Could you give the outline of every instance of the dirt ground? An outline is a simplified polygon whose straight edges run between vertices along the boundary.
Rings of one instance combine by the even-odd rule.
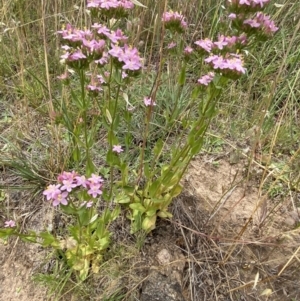
[[[184,193],[176,199],[172,208],[173,218],[169,221],[159,221],[157,227],[147,239],[136,261],[140,261],[146,274],[153,270],[161,270],[166,277],[172,277],[182,286],[182,294],[186,301],[221,300],[300,300],[300,232],[299,221],[300,207],[299,202],[290,196],[283,200],[276,207],[276,200],[264,199],[258,189],[261,172],[260,168],[254,168],[249,181],[245,183],[245,162],[230,164],[228,158],[216,160],[202,156],[192,162],[188,172],[182,183],[185,188]],[[46,289],[33,282],[32,277],[44,261],[45,253],[40,247],[17,240],[10,240],[7,245],[0,244],[0,300],[15,301],[34,301],[49,300]],[[30,227],[37,229],[49,226],[52,214],[46,207],[40,206],[38,210],[27,219]],[[145,274],[141,273],[141,278],[137,280],[136,289],[142,288]]]

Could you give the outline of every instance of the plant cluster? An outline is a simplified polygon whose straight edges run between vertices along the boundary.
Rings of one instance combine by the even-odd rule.
[[[187,85],[186,78],[188,63],[194,60],[201,66],[201,76],[190,90],[189,99],[195,111],[194,115],[187,114],[181,121],[182,129],[174,144],[169,146],[163,138],[157,140],[154,145],[147,145],[153,115],[160,102],[157,96],[157,91],[162,84],[160,78],[164,59],[160,59],[160,68],[151,93],[141,100],[145,124],[142,144],[135,164],[129,161],[129,146],[133,139],[130,133],[124,133],[124,125],[130,125],[132,121],[133,109],[125,92],[129,84],[135,85],[135,80],[143,71],[143,61],[137,48],[130,46],[121,25],[120,19],[127,15],[138,1],[116,0],[89,0],[87,6],[91,11],[92,18],[103,20],[103,24],[93,23],[89,29],[78,29],[69,24],[58,33],[63,43],[61,60],[66,66],[66,72],[59,77],[69,90],[72,97],[71,103],[64,99],[55,106],[61,117],[57,122],[63,125],[67,130],[72,151],[70,167],[76,171],[64,171],[59,175],[55,184],[50,184],[43,193],[48,201],[65,213],[74,217],[76,221],[70,226],[65,239],[59,239],[49,232],[24,234],[19,232],[15,222],[10,220],[5,223],[6,229],[1,229],[1,236],[19,235],[21,238],[55,248],[61,253],[70,267],[78,272],[81,280],[85,280],[90,270],[97,272],[104,250],[108,248],[110,241],[109,224],[119,216],[122,207],[131,222],[131,233],[143,230],[147,233],[155,228],[157,218],[170,218],[169,205],[182,189],[180,182],[191,160],[202,148],[207,129],[213,117],[217,114],[216,107],[223,89],[230,80],[236,80],[247,73],[242,52],[256,36],[260,39],[271,37],[277,28],[267,15],[261,12],[269,0],[244,0],[228,1],[227,5],[229,13],[228,18],[234,27],[234,35],[226,36],[220,33],[216,39],[212,38],[201,39],[194,42],[195,48],[185,43],[182,33],[189,27],[186,18],[179,12],[165,11],[161,17],[162,24],[167,32],[165,39],[168,51],[174,50],[175,55],[182,58],[177,84],[179,98],[183,86]],[[107,138],[106,165],[109,171],[107,175],[100,175],[93,158],[92,151],[95,144],[96,131],[100,127],[105,129]],[[104,203],[106,208],[100,215],[95,204]],[[90,116],[89,112],[97,108],[101,114]],[[78,174],[82,165],[86,167],[85,175]],[[72,86],[72,79],[80,85]],[[174,120],[176,116],[168,116],[169,120]]]

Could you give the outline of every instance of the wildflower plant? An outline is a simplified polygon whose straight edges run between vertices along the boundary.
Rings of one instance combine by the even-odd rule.
[[[28,233],[21,233],[15,221],[11,220],[5,222],[5,229],[0,232],[2,238],[14,235],[19,236],[23,240],[41,244],[44,247],[51,247],[57,250],[58,254],[63,256],[66,264],[78,274],[78,279],[81,281],[85,280],[91,268],[94,273],[98,272],[104,251],[110,246],[110,233],[108,229],[111,222],[118,217],[120,210],[118,206],[111,210],[106,207],[100,216],[97,209],[102,192],[103,178],[94,174],[87,178],[74,172],[64,172],[58,176],[57,184],[50,184],[43,193],[47,201],[51,202],[51,206],[59,207],[63,214],[69,215],[75,219],[74,223],[68,227],[65,235],[59,237],[48,231],[37,233],[32,231]]]
[[[228,16],[227,20],[234,26],[230,36],[221,33],[216,37],[209,37],[197,40],[187,44],[182,33],[189,29],[188,20],[179,12],[165,11],[161,17],[163,27],[159,68],[151,90],[145,94],[136,109],[131,103],[127,91],[144,71],[142,58],[137,48],[131,46],[129,36],[121,26],[120,19],[128,15],[138,1],[122,0],[87,0],[87,6],[91,13],[92,19],[102,23],[92,23],[91,28],[79,29],[68,24],[58,33],[62,42],[62,52],[61,59],[67,68],[60,78],[70,91],[73,101],[63,100],[58,109],[62,117],[57,121],[65,127],[69,133],[73,167],[79,170],[81,166],[86,166],[85,175],[66,171],[59,175],[56,183],[50,184],[43,194],[48,201],[63,212],[76,217],[76,222],[70,226],[67,237],[61,240],[48,232],[26,235],[20,234],[12,221],[6,221],[5,229],[1,230],[2,235],[19,235],[24,238],[30,238],[35,242],[41,241],[44,246],[51,246],[62,251],[69,265],[79,272],[80,279],[86,279],[90,265],[96,273],[104,251],[109,245],[110,240],[109,225],[120,214],[120,207],[125,210],[130,221],[132,233],[142,230],[147,233],[155,228],[157,218],[172,218],[169,207],[173,199],[180,194],[182,189],[180,182],[191,161],[201,150],[208,127],[217,113],[216,107],[224,89],[231,80],[236,80],[248,74],[242,52],[257,40],[271,37],[278,29],[270,18],[262,13],[269,0],[227,0]],[[168,60],[174,60],[174,55],[180,71],[177,75],[175,99],[171,109],[164,112],[165,120],[165,134],[154,143],[148,143],[154,116],[161,106],[161,100],[157,91],[164,84],[161,80],[162,66]],[[133,143],[134,138],[131,132],[123,129],[132,127],[133,116],[141,107],[144,120],[143,137],[136,156],[133,160],[130,154],[130,147]],[[104,175],[97,174],[101,167],[96,166],[93,155],[98,128],[106,131],[105,158],[105,166],[109,171]],[[182,116],[178,104],[184,87],[189,87],[189,107],[194,108]],[[165,138],[177,122],[180,122],[181,130],[172,145],[168,145]],[[194,79],[194,86],[187,82],[187,71],[193,65],[197,65],[199,72]],[[104,204],[105,210],[99,214],[97,206],[100,202]],[[90,115],[90,112],[98,109],[99,114]],[[79,87],[72,85],[73,78]]]

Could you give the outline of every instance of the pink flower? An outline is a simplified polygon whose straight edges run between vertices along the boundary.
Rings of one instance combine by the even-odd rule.
[[[93,28],[97,29],[97,32],[100,36],[105,37],[110,34],[110,31],[106,26],[98,24],[99,23],[96,23],[92,25],[92,29]]]
[[[76,176],[75,178],[76,182],[76,186],[81,186],[85,188],[87,188],[87,184],[90,182],[87,181],[85,176]]]
[[[225,58],[221,56],[215,55],[209,57],[204,60],[205,62],[209,64],[216,70],[220,72],[226,76],[232,78],[236,78],[242,74],[245,74],[246,70],[243,66],[243,62],[240,56],[235,54],[227,54]],[[200,83],[204,84],[202,82],[202,81]]]
[[[175,12],[169,11],[171,12],[167,12],[163,13],[162,20],[165,24],[165,26],[168,30],[169,29],[176,31],[180,33],[184,31],[187,27],[187,22],[185,21],[185,17],[177,12]]]
[[[87,5],[88,8],[98,8],[99,6],[99,0],[88,0]]]
[[[248,19],[244,21],[243,24],[246,24],[253,28],[257,28],[261,26],[261,25],[260,21],[259,23],[257,19]]]
[[[113,8],[119,7],[118,6],[118,2],[115,0],[101,0],[99,1],[100,3],[100,8],[108,9]]]
[[[192,47],[188,46],[184,49],[184,54],[188,55],[192,53],[194,50]]]
[[[141,69],[142,65],[141,63],[141,59],[139,56],[137,48],[132,48],[127,45],[124,45],[124,49],[123,56],[121,59],[125,64],[122,68],[124,70],[138,71],[137,70]]]
[[[43,195],[45,195],[47,200],[53,199],[60,193],[61,193],[60,189],[59,189],[61,185],[59,184],[57,185],[49,185],[45,191],[43,191]]]
[[[170,42],[172,43],[169,43],[167,47],[168,49],[172,49],[172,48],[176,47],[177,44],[174,42]]]
[[[112,149],[113,152],[119,153],[123,152],[123,150],[121,146],[119,145],[114,145]]]
[[[77,61],[82,59],[86,59],[86,57],[82,52],[81,50],[78,50],[74,52],[75,53],[70,54],[67,60],[70,61]]]
[[[119,5],[119,6],[124,8],[125,9],[131,9],[135,6],[134,5],[131,1],[127,0],[120,0]]]
[[[270,19],[270,17],[260,12],[257,12],[255,17],[252,19],[246,19],[243,23],[245,26],[246,24],[245,29],[249,28],[249,27],[253,29],[258,29],[262,31],[262,33],[268,36],[272,35],[274,33],[278,30],[278,27],[276,27],[274,22]]]
[[[203,40],[199,40],[195,42],[195,44],[207,52],[209,52],[210,53],[214,45],[214,44],[211,40],[206,38],[206,39]]]
[[[92,207],[93,203],[91,200],[90,202],[87,202],[86,204],[87,209],[88,208]]]
[[[219,36],[219,37],[217,42],[214,42],[214,45],[218,47],[217,48],[221,50],[226,46],[228,45],[228,41],[227,41],[225,36],[223,35]]]
[[[69,180],[65,180],[61,181],[63,182],[63,184],[60,189],[63,191],[63,190],[67,190],[65,191],[71,192],[73,188],[77,187],[77,183],[76,185],[73,181],[73,179],[67,179]]]
[[[236,71],[240,74],[241,73],[245,74],[246,70],[243,66],[243,63],[241,59],[237,56],[226,60],[225,67],[231,70]]]
[[[117,42],[125,43],[128,39],[128,37],[124,35],[124,34],[121,29],[117,29],[116,31],[112,31],[111,33],[106,34],[106,35],[110,40],[113,43],[119,43]]]
[[[93,85],[91,84],[87,86],[87,90],[94,92],[100,92],[103,90],[100,86],[96,85]]]
[[[241,5],[245,4],[250,6],[250,2],[249,1],[251,0],[239,0],[239,4]]]
[[[65,192],[60,193],[56,195],[53,199],[53,206],[58,206],[60,204],[67,205],[68,203],[66,197],[67,199],[68,194],[69,193],[65,191]]]
[[[88,178],[89,185],[91,185],[102,184],[104,181],[102,177],[94,174],[92,174],[90,178]]]
[[[64,179],[65,180],[74,180],[77,175],[78,177],[78,175],[75,171],[69,172],[64,171],[58,176],[57,180],[58,178],[58,181],[62,183]]]
[[[98,197],[97,196],[102,194],[102,192],[100,188],[101,188],[101,185],[99,184],[90,184],[90,189],[88,190],[88,194],[92,196],[94,198]]]
[[[5,223],[4,227],[6,228],[10,227],[11,228],[15,227],[16,225],[15,221],[11,220],[7,221],[5,221]]]
[[[269,3],[270,0],[234,0],[230,1],[232,5],[238,5],[237,9],[238,8],[250,8],[248,9],[255,8],[263,8],[264,5],[268,3]]]
[[[148,106],[146,107],[151,106],[156,106],[156,103],[151,99],[153,98],[145,97],[144,98],[144,102],[145,106]]]
[[[108,51],[108,55],[109,54],[113,57],[118,58],[119,61],[122,61],[124,53],[122,48],[121,47],[117,45],[113,45],[111,49]]]
[[[59,76],[56,77],[61,80],[65,80],[68,79],[69,73],[68,75],[68,71],[65,72]]]
[[[108,53],[104,52],[103,51],[102,56],[100,59],[96,60],[95,61],[96,64],[104,65],[108,63],[108,59],[109,59]]]
[[[208,85],[213,79],[215,75],[214,72],[209,72],[208,74],[203,76],[199,79],[198,80],[197,82],[202,85],[208,86]]]
[[[123,70],[128,70],[135,71],[140,70],[142,66],[140,60],[138,59],[135,59],[131,60],[127,60],[123,62],[125,63],[122,67]]]

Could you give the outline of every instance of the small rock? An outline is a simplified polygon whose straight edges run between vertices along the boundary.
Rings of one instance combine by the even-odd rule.
[[[169,263],[170,263],[171,259],[171,255],[170,254],[166,249],[162,249],[157,255],[158,256],[156,256],[158,260],[161,265],[165,265]]]
[[[291,217],[287,217],[284,221],[285,224],[289,226],[295,226],[296,220]]]

